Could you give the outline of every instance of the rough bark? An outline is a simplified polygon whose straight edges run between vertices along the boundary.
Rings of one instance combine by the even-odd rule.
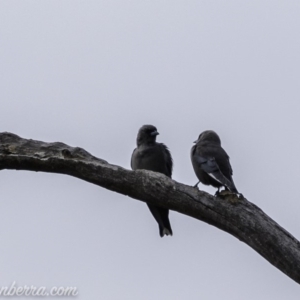
[[[251,247],[272,264],[296,282],[300,283],[300,242],[269,217],[258,207],[244,198],[239,198],[232,194],[225,194],[219,197],[215,197],[207,193],[175,181],[161,174],[145,170],[132,171],[109,163],[92,155],[81,148],[74,148],[60,142],[49,143],[21,138],[13,133],[0,133],[0,169],[8,169],[37,171],[67,174],[144,202],[160,205],[210,224],[231,234]]]

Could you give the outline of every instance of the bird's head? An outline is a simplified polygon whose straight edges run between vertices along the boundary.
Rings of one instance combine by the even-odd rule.
[[[211,130],[208,130],[201,133],[196,141],[194,141],[194,143],[205,142],[213,143],[219,145],[221,145],[221,141],[217,133]]]
[[[137,145],[148,144],[155,143],[156,139],[156,136],[159,134],[155,126],[151,125],[143,125],[139,130],[137,137]]]

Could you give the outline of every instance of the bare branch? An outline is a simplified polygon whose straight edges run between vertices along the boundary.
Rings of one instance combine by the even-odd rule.
[[[145,170],[131,171],[109,163],[92,155],[83,149],[79,148],[74,148],[62,143],[47,143],[39,141],[23,139],[12,133],[0,133],[0,169],[9,169],[38,171],[67,174],[144,202],[160,205],[213,225],[231,234],[251,247],[276,267],[298,283],[300,283],[300,242],[269,217],[258,207],[245,199],[239,199],[234,195],[230,194],[223,197],[214,197],[207,193],[186,185],[176,182],[161,174]]]

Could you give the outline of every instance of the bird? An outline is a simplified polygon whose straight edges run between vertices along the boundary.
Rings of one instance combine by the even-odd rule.
[[[232,178],[233,172],[230,163],[228,154],[225,151],[221,146],[221,142],[220,138],[217,133],[211,130],[206,130],[199,135],[198,139],[194,142],[195,144],[191,149],[191,159],[192,163],[195,173],[199,180],[199,182],[195,186],[196,188],[200,181],[205,185],[210,185],[214,187],[218,188],[216,195],[218,195],[221,187],[225,187],[225,189],[230,191],[230,192],[238,194],[238,191],[236,187]]]
[[[172,174],[173,166],[173,160],[170,152],[167,146],[162,143],[157,143],[156,138],[159,134],[156,127],[152,125],[143,125],[138,132],[136,141],[137,145],[132,154],[131,161],[131,166],[132,170],[136,170],[141,169],[148,170],[161,173],[171,178]],[[151,204],[147,203],[151,213],[157,222],[159,227],[159,233],[162,238],[165,235],[173,235],[171,225],[169,219],[169,211],[168,209]]]

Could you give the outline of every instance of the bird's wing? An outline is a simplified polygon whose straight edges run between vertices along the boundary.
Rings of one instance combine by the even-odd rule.
[[[137,150],[137,149],[136,147],[133,151],[131,158],[131,167],[133,171],[134,169],[135,171],[136,167],[134,163],[135,150],[136,152]]]
[[[231,178],[231,177],[233,174],[232,168],[230,163],[228,154],[226,153],[224,149],[220,147],[217,151],[213,151],[213,155],[223,173],[227,178]]]
[[[170,177],[172,176],[173,164],[173,160],[170,152],[167,146],[161,143],[160,146],[162,150],[164,157],[164,161],[166,166],[166,170],[165,175],[168,175],[166,176]]]
[[[232,169],[230,164],[228,155],[226,153],[222,148],[216,149],[210,148],[208,153],[204,153],[207,151],[200,151],[200,153],[194,153],[194,157],[201,168],[205,172],[211,177],[226,187],[233,192],[237,192],[237,190],[232,179]]]

